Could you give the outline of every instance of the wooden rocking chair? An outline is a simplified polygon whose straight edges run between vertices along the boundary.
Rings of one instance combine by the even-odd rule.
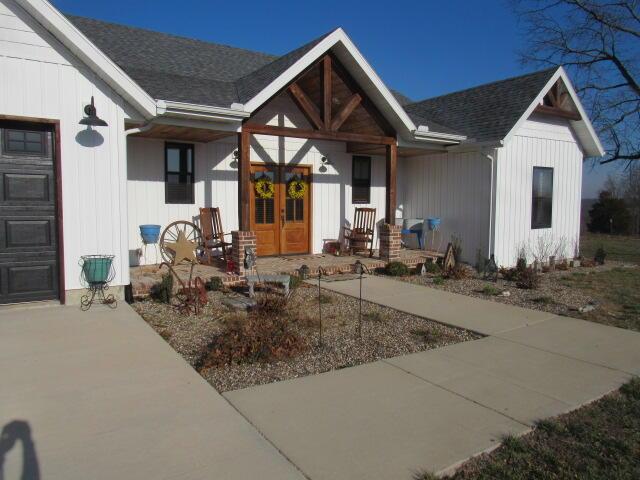
[[[369,257],[373,257],[373,245],[376,209],[372,208],[355,208],[353,227],[343,227],[343,237],[348,242],[347,249],[350,254],[359,251],[369,251]]]
[[[227,250],[233,243],[225,241],[224,237],[231,234],[223,232],[219,208],[200,208],[200,221],[204,247],[204,253],[207,263],[211,264],[213,259],[213,250],[220,249],[222,253],[222,258],[226,263],[228,256]]]

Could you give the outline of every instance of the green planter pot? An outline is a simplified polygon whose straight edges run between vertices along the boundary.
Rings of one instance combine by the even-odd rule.
[[[82,268],[85,279],[89,284],[104,283],[110,281],[111,268],[112,264],[113,256],[85,256],[83,259],[83,263]]]

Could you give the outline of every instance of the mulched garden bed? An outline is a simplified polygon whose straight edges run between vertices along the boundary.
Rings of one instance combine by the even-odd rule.
[[[150,300],[134,303],[133,308],[180,354],[210,382],[218,391],[222,392],[320,373],[479,338],[476,334],[363,301],[362,340],[357,336],[358,312],[358,300],[338,293],[322,290],[323,346],[319,346],[318,309],[318,288],[303,284],[292,293],[287,306],[290,319],[289,327],[301,340],[303,348],[294,356],[285,360],[244,362],[200,369],[214,341],[223,333],[230,320],[238,321],[239,313],[231,311],[221,303],[223,296],[238,294],[216,291],[208,293],[209,303],[200,316],[181,316],[171,306]]]
[[[577,289],[572,285],[564,280],[575,274],[586,275],[596,272],[601,272],[623,267],[621,262],[608,262],[604,265],[592,267],[578,267],[563,271],[559,270],[540,274],[540,286],[535,289],[524,289],[517,286],[515,281],[500,279],[496,282],[485,280],[472,268],[468,268],[470,277],[462,279],[448,279],[436,274],[423,276],[413,275],[402,277],[392,277],[399,280],[422,285],[454,293],[466,295],[492,301],[509,304],[526,308],[544,311],[559,315],[582,317],[579,309],[589,306],[598,307],[599,303],[598,298],[583,290]],[[507,297],[495,293],[504,291],[509,292]],[[623,268],[638,268],[627,264]],[[496,290],[492,291],[493,286]]]

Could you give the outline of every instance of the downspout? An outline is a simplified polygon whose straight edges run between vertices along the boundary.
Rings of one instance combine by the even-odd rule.
[[[125,137],[130,136],[128,135],[139,133],[143,133],[149,131],[153,126],[153,119],[148,121],[139,127],[132,128],[124,131]]]
[[[495,155],[496,149],[491,149],[492,154],[487,153],[484,149],[480,152],[489,160],[490,166],[490,187],[489,210],[489,224],[488,247],[488,257],[495,253],[493,244],[494,238],[494,210],[495,204],[494,200],[495,190],[495,174],[496,170],[495,165]]]

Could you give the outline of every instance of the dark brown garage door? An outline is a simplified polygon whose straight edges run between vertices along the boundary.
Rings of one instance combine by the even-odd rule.
[[[53,130],[48,126],[36,124],[0,122],[0,303],[8,303],[52,299],[59,298],[57,229],[56,220],[56,186],[54,168],[54,141]]]

